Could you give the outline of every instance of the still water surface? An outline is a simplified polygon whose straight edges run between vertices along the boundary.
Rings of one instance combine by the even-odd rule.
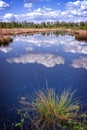
[[[40,89],[44,88],[46,85],[46,81],[48,84],[48,86],[53,88],[57,91],[60,89],[70,87],[73,89],[71,90],[77,90],[76,97],[80,97],[84,104],[87,102],[87,42],[83,41],[79,41],[75,40],[75,36],[67,35],[69,34],[61,35],[61,34],[57,36],[52,33],[48,34],[50,35],[44,34],[46,35],[37,34],[24,36],[22,35],[13,37],[13,43],[11,43],[7,46],[0,46],[0,115],[2,118],[4,114],[9,108],[9,106],[15,106],[18,102],[18,97],[22,95],[23,96],[30,93],[35,89],[37,90]]]

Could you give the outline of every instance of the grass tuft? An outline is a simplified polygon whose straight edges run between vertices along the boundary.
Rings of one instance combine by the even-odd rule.
[[[35,97],[34,101],[30,102],[32,103],[27,103],[24,105],[28,104],[28,106],[29,104],[28,109],[30,105],[30,107],[33,114],[34,112],[34,116],[32,116],[32,119],[31,119],[33,123],[37,130],[52,129],[61,128],[66,125],[68,121],[72,121],[76,118],[80,108],[79,101],[75,99],[74,98],[74,93],[76,92],[72,92],[70,89],[66,89],[59,95],[58,96],[52,88],[49,88],[51,89],[47,89],[44,93],[43,91],[39,91],[37,94],[37,97]]]

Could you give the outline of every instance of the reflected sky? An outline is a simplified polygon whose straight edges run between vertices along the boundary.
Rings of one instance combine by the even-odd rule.
[[[42,54],[38,53],[33,54],[35,53],[29,54],[31,53],[27,54],[24,54],[19,57],[15,58],[7,59],[7,62],[12,63],[18,63],[16,64],[20,63],[24,64],[31,63],[38,63],[44,65],[46,67],[53,67],[57,64],[64,64],[64,59],[60,56],[53,55],[51,54],[47,54],[49,53],[45,54],[41,53]]]
[[[40,34],[28,35],[24,36],[22,35],[13,37],[14,41],[13,43],[8,45],[9,46],[2,46],[0,47],[0,51],[7,54],[8,52],[13,54],[9,56],[11,57],[7,57],[6,60],[9,63],[20,63],[24,64],[35,63],[44,65],[46,67],[53,67],[56,65],[63,64],[67,63],[67,59],[69,59],[68,63],[68,67],[69,66],[76,68],[82,68],[87,69],[86,67],[87,63],[86,57],[87,55],[87,42],[83,41],[77,41],[74,36],[66,34],[64,35],[58,34],[58,36],[54,35],[54,33],[50,32],[52,33],[42,35]],[[78,59],[77,57],[78,54]],[[67,54],[67,58],[66,56]],[[69,58],[70,57],[72,58]]]
[[[78,59],[76,59],[72,61],[72,67],[77,68],[83,68],[87,70],[87,57],[81,57]]]
[[[34,51],[33,47],[26,47],[25,50],[28,51]]]
[[[8,47],[0,47],[0,51],[5,52],[3,53],[7,53],[13,50],[11,49],[13,48]]]
[[[83,41],[77,41],[75,38],[75,36],[65,35],[61,36],[63,35],[55,36],[56,35],[45,36],[41,36],[39,33],[38,35],[30,36],[25,36],[27,37],[23,36],[17,37],[13,40],[18,41],[25,42],[29,43],[29,46],[33,46],[34,48],[34,46],[46,48],[49,48],[53,46],[56,46],[57,50],[60,44],[63,48],[62,48],[64,52],[78,53],[87,54],[87,42]]]

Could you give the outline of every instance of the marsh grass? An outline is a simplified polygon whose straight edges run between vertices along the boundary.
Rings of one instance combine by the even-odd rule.
[[[78,36],[75,37],[76,40],[81,41],[87,41],[87,37],[83,37],[78,35]]]
[[[84,33],[80,33],[82,34],[77,34],[75,35],[75,39],[79,41],[87,41],[87,32],[86,34]]]
[[[60,130],[64,129],[65,126],[67,126],[67,129],[65,130],[68,130],[68,126],[69,128],[69,130],[72,130],[74,130],[73,129],[75,125],[79,127],[80,126],[78,116],[80,108],[80,104],[79,100],[74,98],[74,96],[75,92],[73,91],[72,93],[71,89],[66,89],[59,94],[57,95],[53,88],[48,89],[48,88],[44,91],[39,90],[37,93],[37,96],[33,96],[34,100],[30,101],[32,102],[25,101],[27,100],[22,98],[20,101],[21,104],[25,106],[25,112],[28,118],[29,118],[36,130]],[[31,113],[31,115],[28,114]]]
[[[0,37],[0,46],[4,46],[3,47],[10,45],[8,44],[14,40],[12,38],[8,36],[9,37]]]
[[[46,93],[45,93],[41,91],[39,91],[38,96],[36,99],[36,102],[33,102],[32,105],[35,110],[37,113],[38,116],[39,114],[39,122],[41,122],[37,125],[40,125],[42,121],[43,123],[44,121],[45,126],[49,127],[47,128],[53,127],[50,125],[53,125],[55,127],[60,126],[58,127],[62,127],[62,124],[69,120],[70,120],[74,119],[76,115],[79,110],[80,106],[79,107],[79,103],[78,101],[74,101],[73,98],[73,96],[74,92],[72,92],[68,89],[63,91],[60,96],[56,95],[55,91],[51,88],[52,89],[48,89]]]

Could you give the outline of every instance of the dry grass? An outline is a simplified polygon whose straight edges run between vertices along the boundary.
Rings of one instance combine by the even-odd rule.
[[[19,28],[15,29],[17,28],[14,28],[10,29],[0,29],[0,33],[3,35],[12,35],[25,34],[30,34],[39,33],[51,31],[59,30],[61,29],[49,29],[43,28],[45,29],[37,28],[39,29],[31,28],[28,29],[24,28]]]
[[[87,34],[83,34],[85,33],[81,34],[77,34],[75,37],[77,40],[82,41],[82,40],[87,41]]]
[[[76,31],[75,34],[75,38],[80,41],[83,41],[81,40],[86,41],[87,41],[87,31],[85,30],[78,30],[80,31]]]
[[[85,30],[79,30],[65,29],[61,28],[53,29],[55,28],[49,29],[45,28],[41,29],[43,28],[35,28],[37,29],[33,28],[16,28],[8,29],[4,28],[6,29],[2,28],[4,29],[0,29],[0,35],[4,36],[5,35],[14,35],[27,34],[41,33],[45,32],[54,31],[65,31],[76,36],[74,37],[78,40],[87,40],[87,31]]]
[[[4,36],[0,37],[0,46],[8,46],[9,43],[13,41],[13,39],[12,38],[8,36],[9,37],[2,37]]]

